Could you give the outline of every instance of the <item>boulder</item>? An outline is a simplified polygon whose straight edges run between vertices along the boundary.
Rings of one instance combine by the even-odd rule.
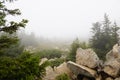
[[[110,77],[109,77],[104,80],[114,80]]]
[[[119,76],[120,68],[120,64],[117,59],[113,59],[113,60],[106,61],[104,65],[104,70],[103,68],[104,72],[113,77],[115,77]]]
[[[87,77],[93,77],[94,78],[98,76],[96,71],[87,67],[77,64],[73,62],[70,61],[67,63],[67,67],[77,76],[78,75],[83,75]]]
[[[73,74],[72,73],[69,69],[68,67],[67,69],[67,63],[65,62],[63,63],[59,66],[58,67],[54,67],[54,70],[52,67],[48,66],[46,69],[46,74],[43,78],[43,80],[55,80],[56,77],[61,74],[65,73],[72,78]]]
[[[46,69],[46,74],[43,78],[43,80],[55,80],[56,76],[57,76],[59,75],[55,73],[52,67],[48,66]]]
[[[85,77],[81,80],[89,80],[89,79]]]
[[[103,69],[105,73],[106,73],[111,76],[115,78],[115,77],[119,76],[120,70],[120,45],[119,47],[117,43],[116,45],[114,45],[112,50],[106,54],[106,60],[104,64],[104,69]]]
[[[95,80],[102,80],[102,76],[100,75],[98,75]]]
[[[86,66],[90,68],[94,68],[98,66],[99,64],[99,59],[95,52],[91,49],[86,49],[84,50],[80,48],[78,48],[76,54],[76,63],[80,65]]]
[[[54,67],[54,72],[55,70],[56,74],[61,74],[65,73],[69,75],[70,76],[72,76],[73,75],[69,68],[67,67],[67,63],[65,62],[63,63],[59,66],[58,67]]]
[[[112,50],[106,54],[106,60],[115,59],[120,59],[120,45],[119,47],[117,43],[116,45],[114,45]]]
[[[120,80],[120,76],[119,78],[113,79],[116,80]]]

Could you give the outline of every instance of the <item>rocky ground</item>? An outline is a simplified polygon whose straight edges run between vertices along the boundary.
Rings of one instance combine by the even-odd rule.
[[[76,62],[72,62],[72,61],[65,62],[59,66],[57,67],[51,68],[50,66],[46,68],[46,76],[42,79],[45,80],[55,80],[55,77],[63,73],[65,73],[69,75],[72,80],[120,80],[120,45],[119,47],[117,43],[116,45],[114,45],[112,50],[106,54],[106,61],[104,61],[104,62],[99,59],[95,52],[91,49],[86,49],[84,50],[80,48],[76,51]]]

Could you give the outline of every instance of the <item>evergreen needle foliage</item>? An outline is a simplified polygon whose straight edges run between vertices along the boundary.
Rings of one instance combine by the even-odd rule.
[[[71,80],[68,75],[64,73],[65,74],[58,75],[56,78],[56,80]]]
[[[46,62],[42,64],[40,65],[39,66],[40,58],[39,56],[36,56],[29,52],[24,51],[24,47],[21,48],[19,45],[19,40],[17,36],[12,33],[14,33],[22,27],[26,27],[25,26],[28,21],[24,19],[21,22],[9,21],[5,18],[9,15],[14,16],[19,15],[21,14],[19,9],[14,9],[12,10],[7,8],[5,2],[6,4],[6,1],[10,2],[14,2],[14,0],[2,0],[4,1],[0,1],[0,76],[0,80],[42,80],[42,78],[45,74],[45,67],[49,64]],[[7,34],[9,35],[1,35],[3,33]]]
[[[90,40],[91,47],[93,48],[100,58],[104,60],[105,58],[106,53],[110,51],[112,49],[113,45],[116,45],[114,44],[118,43],[119,39],[118,30],[120,29],[117,25],[115,21],[113,25],[109,19],[107,14],[105,14],[104,17],[104,21],[102,22],[97,22],[93,24],[92,31],[93,35],[91,39]]]

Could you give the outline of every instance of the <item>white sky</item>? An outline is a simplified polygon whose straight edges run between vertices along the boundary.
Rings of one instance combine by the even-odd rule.
[[[11,7],[20,9],[22,13],[22,17],[28,19],[29,21],[29,22],[25,30],[28,32],[33,32],[37,35],[41,35],[45,37],[54,37],[63,38],[68,37],[66,38],[75,37],[86,38],[90,35],[90,31],[93,23],[97,21],[102,21],[103,19],[104,13],[107,13],[109,16],[111,20],[116,20],[118,24],[119,22],[120,24],[120,0],[19,0],[15,2],[13,3],[15,4],[10,4]]]

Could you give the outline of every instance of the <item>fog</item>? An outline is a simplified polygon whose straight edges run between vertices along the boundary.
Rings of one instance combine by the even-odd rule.
[[[11,4],[7,4],[12,8],[18,8],[20,9],[22,13],[21,17],[29,20],[29,22],[26,27],[25,29],[26,33],[30,33],[33,32],[38,36],[42,36],[48,38],[74,38],[78,37],[85,40],[89,38],[91,34],[90,31],[91,31],[92,23],[96,22],[97,21],[102,21],[103,19],[104,14],[107,13],[109,16],[110,20],[115,21],[119,24],[120,22],[120,9],[119,0],[19,0]]]

